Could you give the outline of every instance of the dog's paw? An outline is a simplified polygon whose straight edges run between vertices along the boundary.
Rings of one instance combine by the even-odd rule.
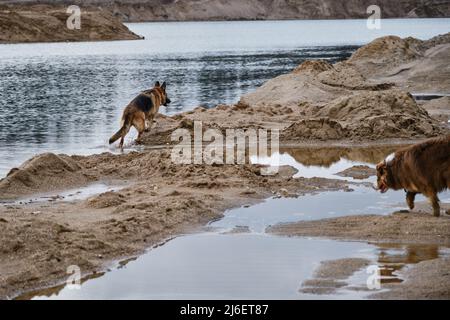
[[[415,206],[414,203],[414,202],[407,201],[407,204],[410,210],[413,210]]]

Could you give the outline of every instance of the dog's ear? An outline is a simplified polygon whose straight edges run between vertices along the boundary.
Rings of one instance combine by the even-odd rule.
[[[376,167],[377,174],[378,173],[382,175],[383,174],[385,169],[386,169],[386,165],[384,161],[380,162]]]
[[[156,81],[154,86],[156,87],[160,87],[160,82],[158,81]]]
[[[164,91],[166,88],[166,82],[164,81],[161,87]]]

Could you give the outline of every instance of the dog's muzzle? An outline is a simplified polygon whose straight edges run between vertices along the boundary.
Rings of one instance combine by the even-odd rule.
[[[162,105],[166,106],[171,103],[171,100],[168,98],[166,98],[166,100],[164,104]]]
[[[387,183],[381,182],[378,186],[379,187],[377,189],[382,193],[388,192],[386,191],[389,189],[387,185],[385,184]]]

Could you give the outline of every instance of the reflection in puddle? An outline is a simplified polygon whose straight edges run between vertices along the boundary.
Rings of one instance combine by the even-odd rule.
[[[35,196],[36,197],[22,199],[10,202],[1,202],[7,204],[17,204],[36,203],[45,202],[66,201],[70,201],[83,200],[95,195],[110,191],[117,191],[123,188],[123,186],[112,185],[108,185],[103,183],[96,183],[80,188],[67,190],[57,193],[48,193]]]
[[[393,283],[398,283],[404,281],[398,277],[398,271],[408,264],[415,264],[423,261],[435,259],[443,255],[449,255],[450,253],[449,248],[444,248],[437,245],[417,244],[402,245],[398,244],[377,244],[378,248],[378,257],[377,261],[380,268],[382,278],[381,281],[382,284]]]
[[[375,182],[375,177],[373,176],[367,179],[354,179],[350,177],[343,177],[336,174],[353,166],[360,165],[367,166],[375,169],[375,165],[389,154],[400,148],[400,146],[390,147],[382,146],[384,147],[374,147],[368,148],[364,147],[356,148],[348,148],[344,147],[334,148],[281,148],[279,153],[274,153],[267,157],[259,157],[255,156],[249,157],[252,163],[264,164],[273,166],[282,165],[289,165],[297,169],[298,173],[294,177],[303,177],[307,178],[318,177],[351,181],[370,182]]]
[[[450,96],[450,94],[442,93],[437,93],[439,94],[433,93],[412,93],[412,95],[416,101],[428,101],[441,98]]]

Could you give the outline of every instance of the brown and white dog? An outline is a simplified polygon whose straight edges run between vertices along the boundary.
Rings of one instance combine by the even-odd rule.
[[[154,116],[157,114],[161,105],[167,106],[171,102],[166,93],[166,81],[162,85],[157,81],[152,89],[143,91],[128,104],[124,110],[121,121],[121,129],[111,137],[109,141],[110,145],[120,138],[121,139],[119,147],[123,149],[124,138],[132,126],[134,126],[138,132],[137,142],[141,139],[143,132],[149,129],[153,121]]]
[[[450,189],[450,135],[432,139],[401,149],[390,155],[384,160],[377,165],[377,187],[383,193],[390,189],[397,190],[404,189],[406,193],[406,201],[410,209],[414,209],[414,201],[416,194],[421,193],[428,198],[433,208],[433,212],[434,216],[440,216],[440,211],[439,200],[437,194],[446,189]]]

